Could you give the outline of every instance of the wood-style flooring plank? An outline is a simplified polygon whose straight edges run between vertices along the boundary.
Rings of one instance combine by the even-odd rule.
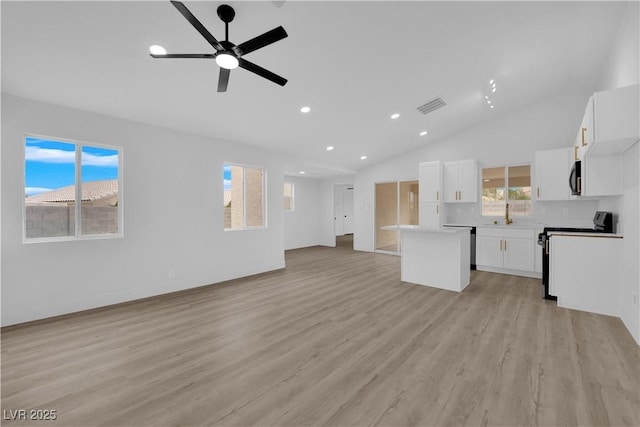
[[[56,409],[58,419],[45,422],[4,419],[2,425],[101,426],[368,426],[640,426],[640,350],[619,319],[560,308],[540,298],[540,280],[482,272],[472,272],[471,283],[461,294],[399,281],[400,257],[352,251],[348,237],[335,248],[315,247],[286,252],[286,269],[209,286],[2,329],[1,393],[3,414],[20,409]]]

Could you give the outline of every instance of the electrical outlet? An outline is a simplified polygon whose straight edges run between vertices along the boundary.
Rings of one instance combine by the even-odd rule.
[[[168,272],[169,278],[175,278],[176,276],[176,272],[174,268],[170,268]]]

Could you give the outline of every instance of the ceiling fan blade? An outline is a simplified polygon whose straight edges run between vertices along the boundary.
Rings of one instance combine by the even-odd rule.
[[[230,74],[230,70],[221,67],[220,70],[219,76],[218,87],[217,92],[225,92],[227,91],[227,87]]]
[[[173,5],[212,46],[218,51],[224,50],[223,46],[216,39],[190,11],[186,7],[181,1],[170,0]]]
[[[150,56],[156,59],[167,58],[188,58],[209,59],[214,59],[216,55],[212,54],[166,54],[162,55],[150,54]]]
[[[255,64],[248,61],[241,57],[238,59],[240,67],[245,69],[256,74],[273,82],[281,86],[284,86],[288,80],[282,77]]]
[[[242,52],[243,55],[251,52],[266,46],[287,37],[288,35],[283,27],[280,26],[252,39],[245,42],[237,46]]]

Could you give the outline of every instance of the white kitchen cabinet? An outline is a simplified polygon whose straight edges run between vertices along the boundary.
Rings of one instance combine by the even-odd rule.
[[[492,271],[536,277],[534,262],[537,244],[534,238],[534,229],[510,229],[490,226],[486,227],[478,227],[476,237],[476,264],[480,270]]]
[[[439,202],[442,194],[442,180],[443,166],[441,161],[433,161],[431,162],[423,162],[419,164],[419,200],[421,203],[428,202]]]
[[[620,298],[632,298],[632,295],[619,296],[623,241],[621,237],[599,235],[585,236],[553,234],[550,240],[550,291],[559,298],[557,306],[613,316],[620,317]]]
[[[498,267],[502,267],[503,265],[502,238],[494,236],[483,236],[476,234],[476,265],[481,266]]]
[[[535,169],[536,197],[538,201],[547,201],[570,200],[569,178],[571,166],[573,162],[572,155],[572,150],[568,148],[563,148],[559,149],[537,151],[535,154]]]
[[[633,85],[595,93],[593,97],[593,127],[595,131],[592,146],[586,153],[591,156],[605,156],[613,154],[621,154],[632,145],[640,139],[640,85]]]
[[[426,227],[438,227],[443,223],[446,216],[443,211],[443,206],[441,202],[443,191],[443,163],[440,161],[433,161],[419,163],[419,225]]]
[[[448,162],[444,162],[444,202],[451,203],[470,203],[477,202],[479,190],[478,183],[478,165],[476,160],[472,159]]]
[[[640,139],[640,85],[632,85],[605,91],[596,92],[589,100],[586,106],[584,115],[574,144],[577,148],[577,160],[583,160],[588,156],[606,156],[614,154],[620,154]]]
[[[440,203],[436,202],[422,203],[422,201],[419,205],[419,225],[423,227],[440,227],[443,216],[441,216],[440,207]]]
[[[581,196],[589,196],[593,197],[602,196],[614,196],[622,194],[622,156],[618,154],[606,156],[594,156],[590,155],[586,158],[582,160],[582,192]]]
[[[534,271],[534,246],[536,243],[530,238],[513,238],[505,237],[503,240],[503,265],[506,269],[526,271]]]
[[[594,96],[591,96],[588,100],[580,127],[577,134],[574,146],[577,147],[577,151],[576,160],[582,160],[588,151],[593,147],[595,139],[594,122]]]

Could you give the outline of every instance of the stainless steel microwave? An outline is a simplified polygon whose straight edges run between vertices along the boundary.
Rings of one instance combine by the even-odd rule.
[[[581,169],[581,161],[579,160],[574,163],[571,169],[569,180],[569,184],[571,191],[571,195],[581,195],[582,186]]]

